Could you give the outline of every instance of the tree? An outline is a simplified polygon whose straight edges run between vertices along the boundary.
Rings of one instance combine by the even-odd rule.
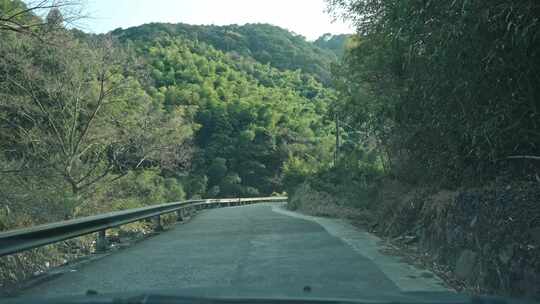
[[[114,47],[111,40],[96,40],[91,48],[73,39],[67,32],[46,39],[55,43],[44,45],[31,39],[18,39],[1,46],[0,76],[2,112],[7,114],[2,119],[0,136],[4,145],[5,157],[17,164],[17,168],[4,169],[4,173],[51,174],[61,177],[71,188],[72,193],[77,200],[80,194],[99,183],[110,182],[126,175],[129,171],[141,168],[147,163],[175,166],[185,162],[189,150],[184,145],[191,135],[191,129],[184,124],[182,112],[177,110],[173,115],[164,115],[161,106],[155,105],[136,79],[124,74],[125,58],[119,50]]]
[[[52,28],[56,28],[63,27],[64,21],[63,15],[62,14],[59,8],[56,7],[51,9],[47,15],[46,19],[47,27]]]
[[[484,3],[466,0],[446,2],[406,2],[394,0],[328,0],[330,9],[336,14],[356,23],[359,34],[351,44],[337,77],[343,101],[342,110],[359,127],[367,129],[383,145],[394,165],[394,173],[414,181],[438,181],[449,188],[459,186],[464,180],[487,176],[492,177],[504,167],[504,171],[513,171],[518,176],[534,176],[535,166],[530,158],[528,166],[518,162],[508,164],[510,155],[535,155],[539,149],[540,135],[538,121],[540,113],[536,105],[540,91],[537,85],[540,63],[538,33],[540,26],[537,19],[539,8],[535,1],[492,1]]]
[[[41,40],[44,38],[37,32],[42,31],[54,31],[63,28],[65,24],[73,24],[84,17],[82,10],[82,5],[79,1],[73,0],[34,0],[25,2],[18,0],[0,0],[0,32],[14,32],[31,36]],[[45,16],[39,16],[45,12]]]

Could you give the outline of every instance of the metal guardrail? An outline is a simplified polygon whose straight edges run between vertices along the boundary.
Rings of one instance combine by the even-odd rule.
[[[266,202],[283,202],[287,200],[287,197],[262,197],[258,198],[209,199],[203,200],[191,200],[180,202],[164,204],[120,211],[47,224],[4,232],[0,232],[0,256],[12,254],[42,246],[97,232],[96,251],[106,250],[105,230],[141,220],[151,219],[155,222],[154,230],[162,230],[160,216],[168,213],[177,212],[177,221],[182,221],[186,212],[209,208],[234,206]]]

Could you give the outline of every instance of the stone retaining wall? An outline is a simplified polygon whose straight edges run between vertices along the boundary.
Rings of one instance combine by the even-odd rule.
[[[485,293],[540,298],[540,184],[532,182],[490,186],[479,189],[452,192],[444,191],[430,194],[427,190],[414,190],[404,193],[392,201],[384,200],[384,189],[376,223],[371,224],[374,231],[391,239],[401,238],[437,263],[447,266],[456,278],[462,281],[473,289]]]

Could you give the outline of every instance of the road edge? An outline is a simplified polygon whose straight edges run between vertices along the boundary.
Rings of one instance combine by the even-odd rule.
[[[378,266],[381,271],[404,292],[446,292],[454,290],[447,286],[443,280],[431,271],[426,269],[420,269],[415,266],[405,262],[397,256],[390,255],[382,253],[389,247],[384,240],[341,219],[318,217],[303,214],[287,210],[285,204],[271,206],[272,211],[284,215],[300,219],[314,222],[320,225],[331,235],[341,240],[361,255],[369,259]]]

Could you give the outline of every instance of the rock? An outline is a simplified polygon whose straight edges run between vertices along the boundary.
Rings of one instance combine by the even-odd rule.
[[[471,250],[465,248],[461,253],[456,263],[455,270],[455,276],[462,280],[467,280],[471,278],[474,273],[477,260],[477,254]]]

